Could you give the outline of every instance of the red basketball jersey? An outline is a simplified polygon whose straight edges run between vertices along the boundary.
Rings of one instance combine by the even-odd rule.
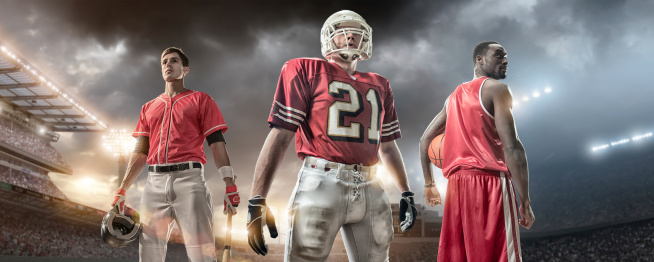
[[[288,61],[282,69],[268,122],[270,126],[277,126],[296,132],[296,153],[302,160],[306,156],[313,156],[339,163],[373,165],[378,161],[378,150],[380,143],[390,141],[401,137],[400,128],[394,106],[394,100],[388,80],[377,74],[356,72],[351,76],[336,64],[314,58],[301,58]]]
[[[503,152],[503,145],[498,135],[493,116],[488,112],[481,101],[481,88],[488,77],[481,77],[459,85],[450,96],[447,105],[447,118],[443,148],[443,173],[446,178],[458,170],[475,168],[476,169],[502,171],[508,173]]]

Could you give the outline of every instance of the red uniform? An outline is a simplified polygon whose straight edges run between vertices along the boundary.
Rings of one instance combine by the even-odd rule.
[[[206,164],[206,159],[203,147],[203,141],[209,135],[219,130],[224,133],[228,128],[218,107],[215,102],[208,94],[197,91],[189,90],[170,98],[167,94],[162,94],[143,105],[137,126],[132,136],[149,136],[149,153],[147,159],[149,165],[195,161]]]
[[[516,199],[508,169],[504,161],[503,146],[496,129],[494,118],[483,105],[481,98],[481,88],[488,77],[481,77],[459,85],[449,98],[447,105],[447,117],[443,150],[443,175],[449,179],[448,183],[438,257],[438,261],[522,261],[520,247]]]
[[[378,161],[378,150],[380,143],[390,141],[401,137],[400,128],[394,106],[394,101],[388,80],[377,74],[356,72],[351,76],[337,65],[321,59],[301,58],[288,61],[282,69],[270,115],[268,119],[269,124],[281,127],[295,132],[299,128],[296,138],[296,150],[298,157],[313,156],[339,163],[373,165]]]

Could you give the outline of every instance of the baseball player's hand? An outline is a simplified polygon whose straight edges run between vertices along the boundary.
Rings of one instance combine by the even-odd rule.
[[[126,195],[125,197],[126,191],[123,189],[121,189],[119,188],[116,193],[115,198],[112,204],[112,207],[117,207],[118,210],[121,215],[124,214],[125,201],[126,197]]]
[[[236,208],[240,202],[240,197],[236,185],[234,185],[226,187],[226,192],[224,198],[224,208],[223,213],[227,215],[227,208],[231,209],[232,214],[236,214],[237,212]]]
[[[530,229],[534,222],[535,218],[535,217],[530,205],[530,201],[522,201],[521,204],[520,209],[520,213],[521,217],[519,221],[519,224],[527,229]]]
[[[415,208],[414,199],[413,200],[414,193],[410,191],[402,192],[402,197],[400,201],[400,212],[399,210],[400,225],[402,232],[408,232],[412,228],[415,223],[417,216],[417,209]]]
[[[263,234],[263,229],[267,224],[271,238],[276,238],[278,234],[274,218],[270,210],[266,205],[265,200],[266,199],[258,195],[249,199],[247,224],[248,238],[248,242],[251,247],[257,254],[265,256],[268,252],[268,250]]]
[[[442,204],[441,197],[439,192],[435,186],[431,187],[428,187],[424,189],[424,193],[426,202],[429,206],[433,207],[437,205]]]

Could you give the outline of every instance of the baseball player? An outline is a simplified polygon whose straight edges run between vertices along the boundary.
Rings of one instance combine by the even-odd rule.
[[[448,181],[437,261],[522,261],[520,247],[518,223],[529,230],[535,219],[531,208],[528,187],[528,168],[525,150],[518,137],[512,113],[512,96],[509,87],[498,80],[506,78],[508,62],[506,50],[498,43],[493,41],[478,43],[473,52],[474,79],[458,86],[446,101],[443,109],[430,124],[420,140],[420,155],[425,181],[425,194],[427,205],[434,206],[440,203],[440,196],[435,187],[427,151],[431,140],[438,135],[445,133],[443,144],[443,173]],[[521,201],[519,210],[521,217],[518,221],[517,203],[513,189],[512,181],[514,181]]]
[[[402,193],[400,217],[403,231],[408,231],[414,224],[417,212],[413,203],[413,195],[408,185],[402,157],[394,140],[401,137],[399,124],[395,110],[393,97],[388,80],[377,74],[359,72],[355,70],[358,61],[370,59],[372,47],[372,30],[361,16],[351,11],[344,10],[331,15],[324,24],[321,31],[322,54],[328,61],[316,58],[301,58],[287,61],[282,69],[268,122],[272,128],[264,144],[255,168],[255,177],[248,209],[248,242],[257,254],[266,255],[268,251],[262,233],[264,225],[268,225],[272,237],[276,237],[277,233],[273,218],[266,205],[265,200],[273,180],[275,171],[281,161],[291,139],[296,136],[296,153],[304,162],[298,176],[298,180],[289,202],[289,226],[285,254],[285,261],[326,261],[335,238],[340,228],[350,261],[387,261],[389,245],[393,237],[392,214],[390,204],[379,179],[375,175],[375,166],[379,156],[393,177],[397,186]]]
[[[137,144],[128,164],[125,177],[117,191],[113,205],[119,207],[120,212],[124,211],[125,192],[132,185],[147,163],[149,172],[141,201],[141,220],[144,227],[143,232],[139,239],[139,261],[165,261],[166,245],[175,222],[181,229],[190,261],[215,261],[215,252],[213,230],[213,206],[210,192],[205,184],[204,167],[206,160],[202,144],[205,139],[210,146],[218,172],[226,183],[225,205],[224,212],[229,208],[235,213],[240,200],[234,181],[235,177],[227,153],[223,133],[227,130],[227,126],[219,109],[213,99],[205,93],[187,89],[184,84],[184,78],[189,72],[189,60],[180,48],[170,47],[165,50],[161,57],[161,70],[165,85],[165,92],[143,106],[133,136],[137,138]]]

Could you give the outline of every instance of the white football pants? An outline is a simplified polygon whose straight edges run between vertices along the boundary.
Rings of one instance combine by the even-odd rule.
[[[175,222],[181,230],[186,247],[188,258],[193,262],[215,261],[215,251],[213,231],[213,206],[210,192],[206,185],[203,173],[204,169],[193,168],[185,170],[161,173],[149,172],[141,201],[140,215],[144,228],[139,240],[139,262],[165,262],[167,244]]]
[[[393,238],[392,215],[389,199],[385,194],[380,180],[374,176],[374,168],[336,163],[322,159],[310,157],[306,157],[302,168],[299,173],[298,181],[289,203],[289,223],[285,254],[285,261],[326,261],[331,250],[335,238],[340,228],[349,260],[353,262],[365,262],[388,261],[388,249]]]

